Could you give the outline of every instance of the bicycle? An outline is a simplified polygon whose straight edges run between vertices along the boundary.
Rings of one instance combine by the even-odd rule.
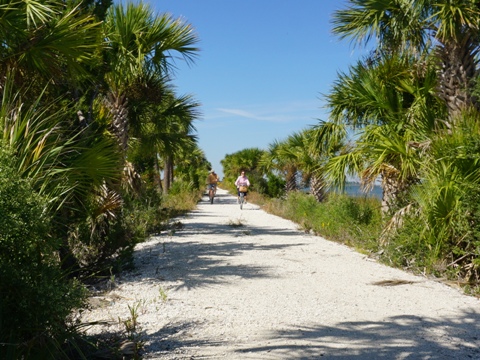
[[[212,205],[213,203],[213,202],[216,192],[216,186],[212,185],[211,185],[209,189],[209,200]]]
[[[246,186],[242,186],[242,184],[239,188],[239,199],[240,209],[243,209],[243,204],[246,203],[245,198],[245,196],[248,190],[248,187]]]

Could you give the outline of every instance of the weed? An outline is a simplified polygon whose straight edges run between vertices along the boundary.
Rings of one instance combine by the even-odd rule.
[[[135,337],[135,335],[137,332],[137,328],[138,322],[137,322],[139,314],[139,308],[144,303],[140,301],[133,305],[132,306],[128,305],[128,307],[130,314],[130,318],[123,320],[123,321],[119,319],[123,324],[125,326],[125,330],[127,334],[130,339]]]
[[[134,356],[135,359],[139,358],[139,353],[143,346],[144,345],[140,333],[141,329],[138,323],[138,318],[140,313],[142,309],[145,304],[145,300],[141,300],[132,305],[133,306],[127,305],[130,313],[130,318],[123,321],[125,328],[126,334],[129,341],[122,342],[128,346],[128,349],[122,349],[122,345],[120,349],[124,354],[128,350],[129,354]]]
[[[159,294],[162,301],[165,302],[167,301],[167,294],[165,290],[160,285],[159,290]]]

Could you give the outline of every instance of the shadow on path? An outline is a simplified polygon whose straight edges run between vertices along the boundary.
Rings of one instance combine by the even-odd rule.
[[[480,359],[479,314],[472,312],[465,312],[460,318],[440,319],[422,318],[410,315],[391,317],[382,322],[348,322],[338,323],[336,327],[318,325],[309,327],[292,325],[290,330],[280,331],[265,335],[263,340],[256,340],[257,344],[264,342],[265,346],[243,347],[237,351],[236,360],[247,356],[251,359],[354,359],[359,360],[390,359]],[[169,353],[176,349],[195,347],[217,347],[223,344],[221,340],[209,342],[192,340],[178,341],[169,337],[180,331],[188,331],[192,324],[177,324],[164,328],[151,336],[153,341],[145,350]]]
[[[212,205],[212,206],[217,204],[220,205],[231,205],[240,206],[238,205],[236,196],[229,194],[218,194],[214,197],[214,201]],[[202,198],[201,203],[208,203],[210,202],[207,194],[203,194],[205,195]]]
[[[240,352],[258,353],[273,352],[283,354],[282,358],[297,359],[313,359],[323,354],[332,359],[349,359],[354,357],[360,359],[480,359],[480,353],[480,314],[473,312],[464,312],[460,318],[442,319],[423,318],[411,315],[398,316],[389,318],[382,322],[343,322],[334,327],[323,326],[311,327],[296,327],[292,330],[274,333],[269,338],[274,341],[281,339],[286,341],[286,344],[260,347],[245,348]],[[314,345],[305,346],[300,343],[305,340]],[[357,344],[354,348],[347,346],[353,343]]]
[[[163,252],[163,248],[160,244],[142,249],[145,254],[139,257],[154,268],[150,276],[133,271],[133,275],[140,276],[144,280],[149,278],[153,281],[181,281],[179,288],[184,287],[189,288],[227,283],[231,281],[231,277],[247,279],[271,277],[270,268],[261,266],[231,264],[234,257],[240,253],[251,251],[276,251],[298,245],[284,245],[280,244],[268,245],[261,245],[251,242],[239,242],[227,241],[219,243],[206,243],[193,241],[179,243],[175,242],[164,244],[167,251]],[[137,281],[137,278],[125,281]]]

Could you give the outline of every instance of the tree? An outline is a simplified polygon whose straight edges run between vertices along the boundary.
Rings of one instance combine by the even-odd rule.
[[[263,174],[261,167],[261,159],[264,153],[264,151],[258,148],[247,148],[231,154],[227,154],[224,159],[221,160],[226,181],[233,184],[241,172],[242,170],[246,171],[253,188],[262,182]]]
[[[129,106],[133,106],[134,96],[128,95],[139,93],[154,102],[159,102],[162,96],[160,84],[169,77],[172,69],[172,53],[177,53],[188,62],[192,62],[199,49],[194,46],[198,40],[191,26],[173,18],[166,13],[156,17],[150,7],[141,2],[137,4],[129,3],[126,8],[122,4],[118,4],[109,10],[105,21],[104,30],[108,49],[105,54],[108,66],[108,71],[105,76],[105,80],[108,87],[105,99],[112,116],[112,130],[118,139],[121,149],[126,153],[128,147],[129,131]]]
[[[285,192],[287,193],[298,189],[297,179],[298,171],[298,167],[295,161],[295,154],[290,150],[287,140],[283,142],[276,140],[273,143],[269,144],[268,148],[261,160],[261,167],[267,171],[276,171],[280,172],[285,180]]]
[[[87,67],[95,63],[96,59],[95,52],[97,52],[100,44],[98,40],[100,25],[91,14],[82,12],[78,6],[66,9],[61,2],[52,1],[45,5],[34,1],[30,2],[18,1],[3,6],[0,15],[0,35],[3,41],[0,50],[1,74],[2,84],[8,73],[15,73],[15,83],[18,88],[27,84],[37,92],[32,97],[41,92],[47,81],[52,81],[58,86],[78,81],[88,76]],[[49,91],[54,91],[53,86]]]
[[[301,171],[304,183],[309,185],[312,194],[319,203],[325,200],[327,185],[325,181],[324,167],[331,152],[323,151],[321,147],[318,147],[316,142],[318,133],[316,129],[312,128],[313,129],[306,129],[298,133],[291,135],[287,141],[287,146],[294,151],[298,167]],[[334,147],[337,149],[338,145]]]
[[[191,147],[181,149],[177,155],[176,168],[176,177],[185,182],[191,185],[193,189],[203,188],[206,170],[211,168],[211,165],[206,158],[205,154],[195,142]]]
[[[167,193],[174,179],[174,169],[175,159],[177,155],[182,153],[186,149],[193,150],[196,146],[196,141],[194,121],[199,118],[200,114],[198,109],[200,105],[191,95],[185,95],[179,96],[174,93],[173,89],[166,90],[161,102],[156,105],[152,105],[144,114],[141,121],[142,125],[135,134],[138,138],[138,145],[144,155],[149,154],[152,159],[153,165],[156,168],[154,177],[160,176],[160,169],[164,170],[164,178],[163,191]],[[164,162],[161,166],[159,163],[160,160]],[[160,181],[156,182],[160,185]]]
[[[430,135],[443,124],[436,121],[445,108],[433,94],[436,85],[436,70],[434,66],[428,66],[427,58],[421,69],[417,69],[415,58],[384,54],[383,56],[358,62],[356,66],[351,66],[349,75],[341,73],[332,90],[327,96],[327,105],[331,110],[332,125],[322,123],[323,130],[319,131],[318,143],[325,149],[348,136],[347,128],[355,132],[355,140],[337,156],[333,157],[326,168],[328,178],[337,185],[342,186],[346,173],[358,177],[367,189],[380,177],[382,181],[383,193],[383,212],[393,211],[405,201],[403,197],[410,186],[418,181],[418,171],[422,150],[429,141]]]
[[[319,202],[324,200],[326,187],[323,179],[322,168],[325,158],[322,159],[321,151],[316,147],[315,136],[318,133],[313,129],[306,129],[288,136],[284,141],[275,141],[269,145],[268,150],[263,157],[261,164],[266,171],[277,171],[282,174],[286,181],[285,192],[296,191],[301,186],[309,186],[312,193]],[[298,177],[302,175],[303,184],[298,184]]]
[[[333,18],[333,32],[343,38],[349,37],[358,43],[368,43],[373,37],[376,43],[377,49],[390,52],[416,54],[421,57],[423,53],[428,52],[435,57],[438,71],[438,84],[436,92],[439,97],[444,100],[449,111],[450,123],[464,110],[472,106],[477,107],[477,100],[472,94],[477,74],[476,64],[480,41],[478,34],[480,19],[480,14],[477,2],[473,0],[425,0],[419,1],[397,0],[351,0],[348,9],[336,11]]]

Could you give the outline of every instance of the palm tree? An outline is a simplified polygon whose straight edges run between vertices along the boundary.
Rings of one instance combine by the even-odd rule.
[[[174,178],[174,165],[176,156],[181,153],[184,149],[193,149],[196,145],[196,141],[194,121],[199,118],[200,114],[199,109],[199,103],[190,95],[177,96],[172,89],[167,89],[160,104],[151,107],[142,118],[142,125],[137,134],[142,152],[151,154],[156,168],[155,176],[159,175],[159,170],[163,167],[164,175],[163,191],[167,193],[170,188]],[[159,160],[163,161],[162,166],[158,164]]]
[[[376,42],[377,49],[391,52],[415,54],[420,57],[427,51],[435,57],[438,71],[436,92],[439,97],[444,100],[449,111],[450,122],[454,120],[462,111],[472,106],[477,107],[476,97],[471,96],[477,74],[477,57],[479,49],[479,38],[478,34],[480,19],[480,14],[476,0],[424,0],[420,1],[392,0],[351,0],[349,8],[335,12],[333,20],[333,32],[343,38],[349,37],[358,43],[368,43],[373,37]]]
[[[430,134],[442,124],[436,121],[445,107],[432,95],[436,85],[435,76],[436,72],[434,66],[423,65],[421,71],[416,71],[415,58],[387,55],[382,58],[360,62],[354,67],[350,67],[350,74],[339,74],[339,80],[335,82],[332,92],[327,96],[328,106],[331,110],[331,124],[322,124],[318,141],[324,149],[346,136],[348,127],[356,132],[356,141],[342,150],[342,154],[333,158],[326,167],[329,179],[341,186],[347,172],[359,177],[366,188],[372,186],[379,176],[382,180],[383,192],[383,212],[390,211],[397,207],[401,198],[410,185],[418,181],[418,167],[423,147],[428,143]]]
[[[261,168],[261,161],[264,151],[258,148],[247,148],[231,154],[227,154],[224,159],[221,160],[221,164],[225,175],[226,181],[232,183],[237,179],[242,170],[246,171],[253,188],[258,185],[263,177],[263,172]]]
[[[112,130],[118,139],[121,149],[126,153],[128,145],[129,133],[129,107],[134,106],[128,102],[135,100],[129,94],[141,92],[155,102],[160,101],[162,88],[158,86],[159,79],[167,80],[171,73],[172,67],[172,53],[178,53],[188,62],[192,62],[199,49],[194,46],[198,40],[191,26],[173,18],[167,14],[156,16],[148,5],[141,2],[137,4],[129,3],[126,8],[121,4],[117,4],[108,11],[104,26],[104,31],[108,49],[105,55],[109,69],[105,77],[108,88],[106,103],[112,115]],[[155,84],[152,88],[150,79]]]
[[[298,167],[296,161],[296,155],[287,140],[283,141],[275,140],[269,145],[267,150],[261,160],[261,165],[265,172],[273,171],[277,171],[281,173],[285,180],[285,191],[287,194],[298,189],[297,179],[298,175]]]
[[[197,144],[193,143],[191,147],[181,148],[177,156],[176,167],[176,177],[185,182],[191,185],[192,189],[198,189],[203,188],[206,169],[210,169],[211,166],[207,159],[203,150],[199,148]]]
[[[335,145],[333,149],[334,150],[326,151],[317,145],[318,130],[314,127],[310,129],[306,129],[299,133],[291,135],[288,141],[290,149],[295,149],[296,161],[298,166],[301,171],[305,184],[309,184],[310,191],[317,201],[320,202],[324,201],[326,196],[327,184],[325,180],[325,170],[324,168],[329,156],[339,148],[340,144]]]
[[[3,5],[0,14],[0,34],[4,45],[0,50],[1,67],[0,76],[2,84],[7,74],[15,71],[15,82],[18,87],[29,83],[39,94],[47,81],[53,80],[57,87],[69,82],[77,81],[88,76],[87,66],[94,64],[97,58],[95,54],[100,47],[99,36],[100,24],[93,16],[83,12],[79,6],[67,9],[61,2],[49,2],[45,4],[34,1],[13,1]],[[56,91],[53,87],[49,91]]]
[[[13,81],[7,76],[0,111],[0,124],[3,130],[3,140],[9,147],[15,151],[19,173],[32,180],[34,188],[41,194],[49,199],[54,211],[74,198],[81,200],[94,187],[99,187],[106,181],[118,181],[121,175],[119,157],[114,145],[108,137],[100,137],[89,129],[84,129],[82,134],[71,132],[62,125],[67,124],[71,113],[66,107],[57,109],[58,104],[44,102],[42,93],[35,102],[30,105],[23,103],[21,90],[13,91]]]

